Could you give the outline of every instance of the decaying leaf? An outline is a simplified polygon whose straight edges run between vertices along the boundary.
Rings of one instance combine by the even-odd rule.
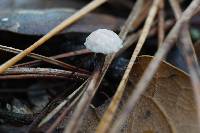
[[[145,93],[142,97],[138,102],[126,123],[123,127],[123,132],[130,133],[134,132],[137,133],[189,133],[187,132],[194,133],[198,133],[197,116],[193,94],[192,88],[190,83],[190,79],[188,75],[182,71],[163,61]],[[127,97],[134,88],[134,86],[137,83],[146,67],[152,58],[153,57],[147,56],[142,56],[137,59],[137,61],[134,65],[133,69],[129,78],[129,82],[126,88],[126,92],[122,103],[125,103]],[[90,124],[84,124],[80,131],[87,132],[94,132],[97,122],[99,121],[94,113],[91,113],[91,109],[83,123],[90,123]],[[109,103],[107,103],[97,108],[97,112],[98,112],[101,118],[102,114],[107,107]],[[119,110],[123,107],[120,105]],[[92,124],[93,130],[91,127],[91,122]]]
[[[183,72],[170,65],[165,62],[162,62],[147,90],[140,100],[138,102],[133,112],[129,118],[128,126],[127,130],[128,132],[147,133],[155,133],[159,132],[166,133],[172,132],[185,133],[198,133],[197,116],[195,105],[194,98],[189,76]],[[139,80],[141,75],[152,58],[153,57],[144,56],[139,58],[136,64],[134,65],[132,73],[129,79],[130,83],[127,87],[127,91],[133,89],[133,87]]]

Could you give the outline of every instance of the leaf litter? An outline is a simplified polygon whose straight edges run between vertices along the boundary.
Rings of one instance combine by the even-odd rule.
[[[79,7],[84,7],[78,11],[61,9],[61,4],[55,9],[36,9],[36,11],[26,9],[24,10],[22,6],[12,14],[8,10],[0,13],[1,23],[0,21],[1,55],[2,57],[0,69],[1,74],[0,77],[0,93],[1,103],[0,116],[2,125],[0,129],[5,132],[47,132],[96,132],[100,133],[109,132],[136,132],[140,133],[167,132],[199,132],[200,112],[200,98],[199,87],[200,77],[198,59],[198,42],[199,0],[194,0],[190,3],[185,1],[175,1],[169,0],[168,3],[162,0],[140,1],[129,1],[95,0],[84,6],[83,2],[69,2],[69,6]],[[85,39],[93,30],[107,28],[115,31],[123,41],[123,48],[116,53],[109,55],[94,54],[83,46]],[[36,1],[32,5],[40,8],[44,3]],[[54,7],[53,2],[46,6]],[[35,21],[26,21],[26,18],[30,18]],[[142,54],[153,55],[137,57]],[[26,2],[22,0],[21,3],[25,2],[26,8],[29,7]],[[89,13],[98,7],[95,13]],[[13,53],[18,55],[10,59]],[[168,61],[177,66],[172,65],[164,61]],[[191,31],[188,25],[193,26]],[[37,48],[34,54],[31,52]],[[115,9],[112,11],[108,10],[111,8]],[[171,9],[166,8],[171,5]],[[97,18],[102,18],[99,22]],[[178,46],[173,46],[176,42]],[[177,67],[182,68],[180,71]],[[63,19],[63,23],[59,24]],[[38,26],[34,25],[38,22]],[[44,42],[45,46],[41,46]]]

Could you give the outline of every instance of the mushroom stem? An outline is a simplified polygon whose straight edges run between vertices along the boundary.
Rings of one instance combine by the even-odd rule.
[[[100,53],[94,53],[94,61],[93,59],[92,65],[93,69],[97,69],[101,68],[105,59],[105,55]]]

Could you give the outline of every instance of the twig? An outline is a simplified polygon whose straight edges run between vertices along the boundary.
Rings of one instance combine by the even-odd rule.
[[[0,75],[15,74],[29,74],[27,73],[31,74],[29,73],[34,74],[50,74],[59,75],[70,76],[71,74],[75,74],[73,75],[83,77],[85,78],[89,76],[86,74],[82,74],[75,72],[68,71],[64,70],[49,68],[28,68],[21,67],[17,68],[10,68],[3,74]]]
[[[181,26],[184,22],[188,22],[191,18],[196,9],[200,6],[200,0],[193,0],[192,2],[184,12],[181,17],[177,22],[170,32],[166,38],[164,42],[158,50],[155,55],[155,56],[148,66],[134,90],[131,94],[126,105],[123,107],[123,111],[121,113],[115,121],[112,128],[111,133],[117,133],[118,131],[118,130],[125,121],[126,119],[133,109],[133,108],[138,100],[145,90],[157,69],[163,57],[165,57],[167,53],[173,45],[173,43],[177,40],[179,31],[181,27]]]
[[[165,19],[164,4],[165,4],[164,1],[165,0],[161,0],[159,5],[158,20],[158,28],[159,26],[158,31],[158,47],[159,45],[160,47],[163,42],[165,34],[165,27],[164,29],[165,25]]]
[[[82,74],[75,72],[68,71],[56,69],[48,68],[10,68],[3,74],[1,75],[8,75],[6,76],[13,74],[13,75],[16,74],[14,75],[23,74],[34,74],[49,75],[60,76],[67,77],[84,79],[88,77],[88,75],[84,74]]]
[[[148,0],[147,2],[146,0],[141,8],[143,8],[139,10],[141,10],[137,19],[133,22],[132,27],[133,27],[130,32],[132,32],[132,30],[134,30],[141,25],[141,24],[146,18],[148,14],[150,8],[152,4],[152,0]]]
[[[144,43],[149,32],[155,16],[156,16],[157,11],[160,0],[154,0],[154,1],[150,10],[149,14],[147,18],[143,29],[138,42],[130,60],[126,70],[119,85],[115,94],[112,101],[111,102],[102,119],[101,120],[101,121],[97,128],[96,132],[99,133],[103,133],[107,132],[107,131],[111,124],[113,118],[116,112],[118,106],[123,94],[126,84],[128,80],[128,77],[132,68],[133,65]]]
[[[34,50],[40,46],[55,35],[62,31],[63,30],[68,26],[70,25],[85,15],[99,6],[107,1],[108,0],[94,0],[84,7],[78,11],[70,17],[65,20],[60,24],[53,29],[40,39],[32,45],[23,51],[19,54],[9,60],[0,66],[0,74],[6,71],[7,69],[15,64],[29,54]]]
[[[92,52],[87,49],[82,49],[80,50],[74,51],[61,54],[54,56],[49,57],[49,58],[58,59],[70,57],[80,55],[91,53]],[[31,67],[40,65],[41,61],[42,60],[36,60],[32,61],[20,64],[15,65],[14,67],[28,67],[26,66]]]
[[[129,30],[126,29],[131,29],[132,28],[132,24],[128,24],[131,22],[133,22],[133,19],[135,21],[138,17],[140,13],[142,5],[143,5],[143,0],[139,0],[141,1],[137,2],[129,15],[129,16],[125,23],[121,29],[121,30],[119,34],[119,35],[122,40],[125,40],[126,37],[129,31]]]
[[[27,56],[29,57],[40,60],[53,64],[59,66],[68,70],[68,69],[72,70],[76,70],[84,73],[90,73],[86,71],[87,70],[81,69],[76,67],[65,63],[51,58],[48,58],[48,57],[33,53],[31,53]],[[5,51],[17,54],[21,52],[22,52],[22,50],[16,49],[14,48],[1,45],[0,44],[0,49]]]
[[[59,75],[44,74],[21,74],[19,75],[8,75],[0,76],[0,80],[4,80],[19,79],[17,80],[22,79],[69,79],[71,78]]]
[[[176,19],[179,20],[177,19],[181,17],[180,16],[182,13],[181,8],[179,6],[179,1],[175,0],[169,0],[170,4],[172,8]]]

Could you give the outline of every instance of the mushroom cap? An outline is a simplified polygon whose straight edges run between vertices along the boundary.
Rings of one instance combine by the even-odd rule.
[[[121,48],[123,47],[122,42],[122,41],[116,33],[110,30],[104,29],[99,29],[93,32],[87,37],[85,42],[84,45],[85,45],[87,49],[91,50],[92,52],[99,53],[108,54],[116,52]]]

